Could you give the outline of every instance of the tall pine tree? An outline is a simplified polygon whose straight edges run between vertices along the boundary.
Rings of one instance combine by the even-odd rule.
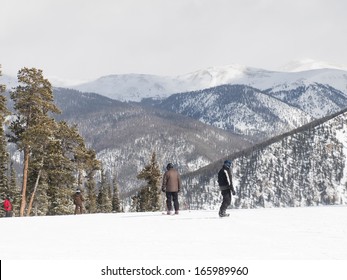
[[[43,144],[35,142],[35,134],[43,124],[42,118],[49,116],[52,113],[61,113],[53,101],[53,96],[52,87],[49,81],[43,77],[42,71],[34,68],[24,68],[19,71],[17,76],[19,85],[16,88],[11,94],[11,98],[14,102],[14,108],[16,112],[17,119],[11,123],[11,130],[13,134],[12,140],[16,143],[19,149],[23,151],[24,155],[23,165],[22,190],[22,194],[20,210],[20,216],[24,216],[27,200],[27,188],[29,169],[29,164],[31,153],[34,147],[39,147]]]
[[[3,127],[4,127],[5,118],[9,113],[6,106],[6,98],[3,94],[5,91],[5,86],[0,84],[0,192],[1,196],[10,195],[10,190],[9,190],[7,174],[8,161],[7,142],[5,136]],[[0,67],[0,76],[2,75],[1,72],[1,64]]]

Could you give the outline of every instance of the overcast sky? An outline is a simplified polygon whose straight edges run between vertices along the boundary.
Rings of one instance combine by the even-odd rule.
[[[3,74],[15,75],[21,67],[35,67],[43,70],[45,77],[58,77],[69,80],[92,80],[104,75],[114,74],[137,73],[164,75],[179,75],[212,66],[221,66],[231,64],[239,64],[271,70],[276,70],[291,61],[309,58],[336,64],[347,65],[347,1],[343,0],[0,0],[0,62]]]

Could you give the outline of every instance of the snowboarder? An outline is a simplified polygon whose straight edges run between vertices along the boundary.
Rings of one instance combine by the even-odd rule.
[[[75,216],[77,214],[82,214],[83,212],[83,205],[84,199],[81,193],[80,189],[77,189],[75,194],[73,195],[73,199],[75,206],[75,214],[74,212]]]
[[[162,191],[166,193],[166,198],[167,214],[169,215],[171,214],[172,206],[172,199],[173,201],[175,212],[175,214],[179,214],[179,210],[178,193],[180,191],[181,185],[181,180],[179,172],[174,168],[172,163],[168,163],[166,168],[167,170],[164,174],[162,184]]]
[[[8,196],[6,196],[6,198],[3,204],[4,209],[5,213],[5,217],[12,217],[12,205],[10,201],[10,197]]]
[[[223,165],[219,172],[218,173],[218,182],[221,192],[223,199],[222,203],[220,207],[219,214],[220,217],[226,217],[230,215],[226,213],[227,206],[228,207],[231,203],[231,192],[234,196],[236,194],[232,182],[231,168],[232,162],[231,160],[225,160]]]

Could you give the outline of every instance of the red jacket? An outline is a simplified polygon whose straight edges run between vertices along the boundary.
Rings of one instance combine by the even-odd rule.
[[[4,202],[3,207],[4,205],[4,210],[7,211],[11,211],[12,209],[12,205],[10,201],[8,200],[10,199],[6,199]]]

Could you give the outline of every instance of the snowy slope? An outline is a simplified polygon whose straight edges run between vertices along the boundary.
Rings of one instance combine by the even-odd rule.
[[[220,67],[211,67],[183,75],[175,76],[164,76],[135,74],[113,75],[105,76],[91,82],[73,86],[74,89],[86,92],[95,92],[117,100],[124,100],[139,101],[143,98],[161,98],[166,97],[174,93],[192,91],[204,89],[226,84],[245,84],[263,90],[271,89],[275,91],[295,89],[300,86],[306,86],[314,83],[327,84],[347,94],[347,71],[336,69],[317,69],[298,72],[277,72],[237,65],[229,65]]]
[[[334,207],[321,207],[276,209],[228,210],[231,216],[223,219],[219,218],[216,211],[182,211],[179,215],[172,216],[162,215],[161,212],[145,213],[95,214],[76,216],[32,217],[0,219],[1,228],[6,230],[0,230],[0,259],[5,260],[88,260],[186,260],[292,260],[326,260],[347,259],[347,208],[339,205]]]

